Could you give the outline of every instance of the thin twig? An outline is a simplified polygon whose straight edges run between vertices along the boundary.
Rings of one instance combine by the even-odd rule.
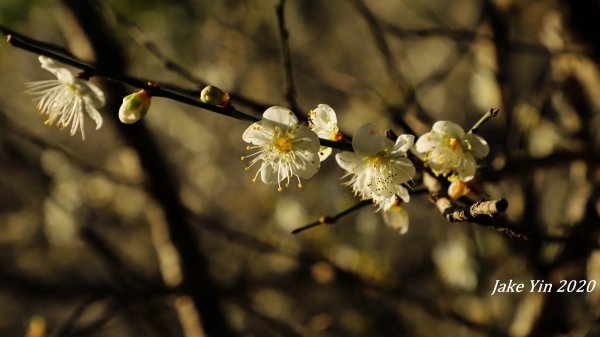
[[[371,199],[360,201],[360,202],[332,216],[322,216],[316,221],[293,230],[290,234],[297,234],[303,231],[320,225],[325,224],[331,225],[336,223],[340,219],[347,215],[351,214],[351,213],[368,205],[372,205],[374,203]]]
[[[468,134],[472,134],[477,133],[477,132],[481,126],[491,118],[497,116],[500,110],[496,108],[492,108],[481,117],[471,128],[468,132]]]
[[[120,301],[115,301],[107,306],[104,310],[101,316],[97,319],[83,326],[73,330],[71,334],[65,335],[70,337],[87,336],[93,333],[96,333],[102,329],[110,320],[114,318],[116,313],[123,308],[123,303]]]
[[[373,204],[372,199],[368,199],[360,202],[332,216],[326,216],[328,215],[321,216],[318,220],[298,228],[293,230],[291,233],[296,234],[308,229],[319,226],[323,224],[331,225],[335,223],[342,218],[368,205]],[[411,195],[416,195],[426,193],[428,189],[420,188],[412,191]]]
[[[477,31],[469,29],[450,29],[442,27],[422,28],[403,28],[386,21],[378,18],[380,24],[383,29],[391,34],[400,38],[408,38],[419,39],[431,37],[441,37],[464,43],[472,43],[480,41],[489,41],[494,39],[494,34],[478,33]],[[507,43],[510,47],[512,52],[521,53],[537,54],[544,56],[556,56],[568,54],[589,54],[589,52],[582,48],[573,47],[557,50],[550,50],[548,47],[541,44],[537,44],[519,41],[508,41]]]
[[[289,33],[286,27],[285,12],[285,4],[286,0],[280,0],[280,1],[276,8],[276,12],[278,20],[278,25],[281,41],[281,58],[284,71],[285,83],[285,96],[288,103],[292,110],[299,114],[303,113],[298,104],[296,98],[296,90],[293,77],[291,54],[289,46]]]
[[[403,95],[407,96],[410,90],[410,86],[401,74],[397,66],[396,60],[382,32],[381,25],[375,16],[368,7],[364,4],[362,0],[354,0],[354,5],[367,22],[372,35],[375,40],[376,45],[382,56],[389,71],[391,78],[395,85],[399,88]]]
[[[99,296],[95,295],[90,297],[85,300],[78,306],[75,309],[69,317],[57,328],[54,331],[49,337],[61,337],[68,336],[76,323],[84,313],[90,305],[94,304],[95,302],[99,300]]]
[[[403,126],[406,131],[413,133],[413,128],[407,128],[408,124],[406,120],[405,115],[410,106],[416,106],[418,109],[415,109],[415,117],[422,121],[430,122],[430,117],[419,109],[420,104],[416,98],[415,89],[405,78],[398,67],[396,58],[391,50],[387,41],[380,23],[374,13],[367,7],[362,0],[353,0],[354,5],[363,18],[367,23],[372,36],[383,60],[386,66],[386,72],[398,90],[402,99],[403,106],[394,111],[394,120]]]
[[[333,269],[340,285],[346,287],[350,291],[354,291],[357,296],[362,296],[363,292],[356,289],[368,289],[378,296],[376,300],[378,304],[382,304],[389,300],[395,303],[402,301],[417,304],[432,316],[449,320],[474,330],[485,332],[493,331],[493,328],[474,322],[456,312],[444,309],[420,294],[411,292],[395,281],[392,285],[366,279],[354,271],[343,269],[326,256],[307,251],[303,249],[299,250],[287,248],[279,243],[271,242],[248,233],[223,225],[220,219],[212,218],[205,218],[187,209],[191,220],[200,228],[221,236],[233,244],[240,245],[262,252],[279,254],[296,259],[306,266],[310,266],[320,262],[328,263]],[[370,295],[363,298],[369,302],[374,300]],[[417,189],[412,194],[426,192],[426,190]],[[497,333],[487,335],[494,336],[505,336]],[[238,296],[234,300],[240,301]],[[300,269],[307,270],[305,267]]]

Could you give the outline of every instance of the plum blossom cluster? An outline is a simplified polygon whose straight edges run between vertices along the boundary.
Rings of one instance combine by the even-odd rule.
[[[400,205],[410,201],[410,190],[417,172],[411,157],[421,160],[424,166],[436,175],[442,175],[454,183],[454,190],[467,191],[466,183],[474,178],[476,170],[476,158],[483,158],[488,154],[489,148],[486,141],[478,135],[467,133],[459,126],[449,121],[439,121],[433,125],[433,129],[415,140],[414,135],[404,134],[392,139],[381,134],[373,124],[368,123],[358,128],[352,138],[352,151],[342,151],[335,155],[336,162],[345,172],[343,184],[351,188],[354,194],[363,200],[371,200],[383,214],[385,222],[400,233],[405,233],[408,228],[408,213]],[[258,167],[252,181],[257,181],[258,175],[265,184],[277,184],[277,190],[282,192],[283,186],[288,187],[291,180],[298,181],[298,187],[302,187],[301,179],[309,179],[318,172],[321,163],[332,154],[332,148],[320,145],[320,139],[339,142],[344,140],[337,125],[337,117],[334,110],[328,105],[320,104],[309,113],[308,127],[301,123],[290,109],[282,107],[271,107],[265,111],[261,120],[248,127],[242,135],[244,141],[251,144],[246,148],[253,153],[246,156],[242,156],[242,160],[251,159],[245,170]]]
[[[410,190],[419,176],[413,161],[419,160],[429,173],[447,178],[451,183],[448,194],[454,199],[469,193],[477,168],[476,159],[484,158],[489,152],[489,146],[483,138],[449,121],[437,121],[430,130],[415,141],[415,135],[404,134],[392,137],[382,135],[373,124],[367,123],[356,130],[351,141],[352,151],[343,151],[335,154],[335,161],[344,171],[343,184],[349,187],[356,196],[363,200],[371,200],[382,213],[386,224],[402,233],[408,230],[408,214],[400,204],[410,202]],[[335,111],[328,104],[319,104],[315,109],[310,111],[307,123],[301,123],[298,118],[290,109],[279,106],[270,107],[263,114],[262,119],[249,126],[242,135],[250,154],[241,157],[249,160],[246,170],[256,169],[253,182],[259,178],[263,183],[277,185],[278,192],[293,183],[302,189],[302,179],[310,179],[319,171],[321,162],[327,159],[333,152],[332,147],[323,145],[346,141],[340,132]],[[27,93],[33,96],[39,111],[48,117],[46,124],[65,128],[70,126],[72,136],[78,131],[85,140],[84,121],[86,114],[96,123],[96,130],[102,126],[102,116],[98,110],[105,104],[104,94],[98,87],[88,81],[85,74],[76,76],[67,69],[57,66],[53,60],[44,56],[39,56],[41,67],[54,75],[57,79],[26,83]],[[127,124],[135,123],[144,117],[150,108],[152,96],[148,90],[143,89],[125,97],[118,113],[120,121]],[[226,108],[231,106],[231,97],[217,88],[209,86],[203,89],[199,98],[201,102]],[[148,83],[153,87],[158,87],[158,83]]]

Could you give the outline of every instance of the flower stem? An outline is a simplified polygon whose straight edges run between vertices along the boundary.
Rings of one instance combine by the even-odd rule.
[[[496,108],[492,108],[479,119],[471,128],[468,132],[468,134],[472,134],[476,133],[483,124],[489,119],[498,115],[499,111],[500,110]]]
[[[306,225],[293,230],[291,233],[293,234],[297,234],[305,230],[324,224],[333,224],[343,217],[350,214],[355,211],[368,205],[372,205],[373,203],[372,199],[368,199],[360,202],[342,211],[335,215],[331,216],[322,216],[316,221]]]

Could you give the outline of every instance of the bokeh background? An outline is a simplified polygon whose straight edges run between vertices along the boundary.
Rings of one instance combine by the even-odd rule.
[[[404,236],[387,227],[374,207],[364,207],[331,226],[321,226],[293,236],[290,230],[353,206],[359,201],[339,181],[344,172],[330,158],[301,190],[291,187],[279,193],[275,187],[252,182],[253,173],[239,157],[247,152],[241,134],[249,124],[165,99],[155,97],[146,119],[135,125],[119,125],[117,113],[121,97],[137,89],[93,78],[107,93],[103,127],[97,132],[86,119],[86,140],[46,126],[21,84],[53,77],[39,67],[37,55],[0,43],[0,336],[13,336],[449,336],[600,336],[600,285],[582,293],[529,293],[529,280],[544,280],[558,287],[561,280],[600,282],[599,220],[600,206],[600,81],[597,27],[600,5],[593,0],[551,1],[500,0],[310,1],[287,0],[284,11],[299,114],[326,102],[336,110],[341,130],[349,134],[368,121],[385,131],[425,133],[436,120],[451,120],[467,129],[491,108],[500,108],[500,115],[486,123],[479,133],[488,140],[492,151],[480,168],[489,198],[507,198],[509,205],[506,215],[494,221],[514,226],[529,234],[525,241],[473,223],[447,223],[425,194],[415,194],[405,206],[410,215],[410,229]],[[0,24],[27,36],[67,48],[78,57],[119,72],[190,90],[195,96],[206,83],[230,92],[237,109],[258,116],[268,105],[288,105],[276,1],[97,1],[3,0],[0,4]],[[490,295],[496,280],[526,283],[525,292]]]

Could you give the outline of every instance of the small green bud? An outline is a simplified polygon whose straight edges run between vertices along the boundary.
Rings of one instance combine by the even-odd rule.
[[[200,98],[201,102],[213,105],[219,105],[225,107],[229,106],[231,100],[229,94],[224,92],[218,88],[213,86],[207,86],[201,91]]]
[[[151,96],[146,90],[142,89],[142,90],[124,97],[123,102],[119,110],[119,118],[122,123],[127,124],[131,124],[136,122],[145,116],[151,104]]]

